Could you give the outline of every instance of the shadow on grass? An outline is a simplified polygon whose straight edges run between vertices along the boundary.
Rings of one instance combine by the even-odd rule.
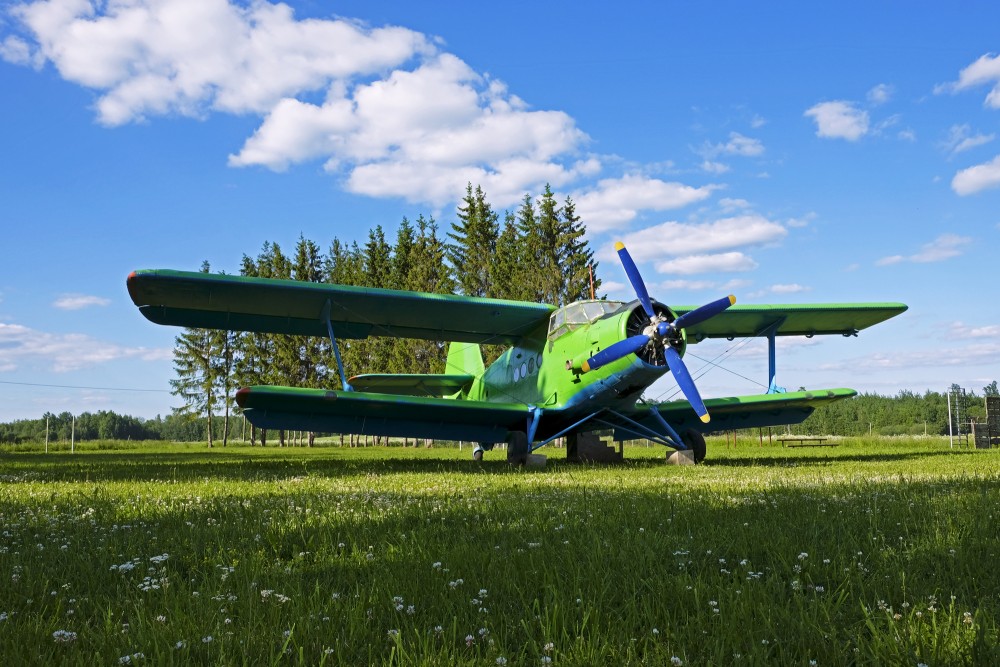
[[[306,475],[333,478],[385,475],[389,474],[486,476],[520,474],[524,471],[506,463],[503,452],[489,453],[486,461],[477,463],[469,459],[471,452],[458,452],[453,449],[421,450],[388,448],[348,449],[322,447],[311,449],[291,449],[163,452],[122,451],[69,454],[14,453],[4,455],[0,478],[6,481],[54,481],[81,482],[146,480],[157,481],[198,481],[208,479],[255,481],[271,481]],[[921,460],[933,457],[973,457],[982,453],[977,451],[831,452],[803,452],[797,455],[744,452],[713,455],[712,450],[702,466],[724,468],[828,467],[842,463],[888,463]],[[663,456],[627,458],[622,463],[610,464],[575,463],[564,460],[564,450],[544,450],[539,451],[548,457],[546,469],[550,472],[570,472],[583,469],[606,468],[645,470],[666,467]]]

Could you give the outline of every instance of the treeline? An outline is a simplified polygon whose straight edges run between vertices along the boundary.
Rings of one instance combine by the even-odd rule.
[[[0,423],[0,443],[11,444],[50,442],[59,442],[99,440],[133,440],[199,441],[205,438],[205,427],[204,420],[193,421],[180,415],[171,415],[148,420],[130,416],[120,415],[112,411],[100,411],[96,413],[85,412],[75,416],[68,412],[58,414],[46,413],[39,419],[27,419],[6,423]]]
[[[929,391],[922,394],[902,390],[895,396],[864,394],[819,408],[805,423],[789,427],[796,433],[810,435],[864,436],[869,435],[948,435],[948,394]],[[105,411],[85,413],[76,416],[75,437],[77,441],[98,440],[152,440],[190,442],[204,441],[208,429],[207,418],[177,414],[146,420]],[[12,444],[45,442],[47,419],[49,442],[69,441],[73,431],[73,415],[65,412],[58,415],[49,413],[39,418],[0,423],[0,443]],[[962,417],[961,432],[967,434],[969,419],[982,420],[986,415],[982,396],[973,391],[963,393],[952,390],[952,429],[958,433],[958,415]],[[220,433],[224,430],[225,417],[214,417],[213,431]],[[240,420],[238,436],[241,440],[249,436],[249,427]],[[996,382],[984,388],[984,395],[996,397]],[[956,408],[956,395],[960,405]]]
[[[277,242],[265,242],[257,256],[242,255],[240,275],[369,287],[543,302],[559,305],[586,298],[601,285],[592,253],[584,236],[585,228],[570,197],[559,203],[548,185],[538,199],[526,194],[517,209],[504,212],[503,221],[487,200],[482,188],[469,185],[446,234],[442,237],[435,219],[421,216],[414,222],[403,218],[391,243],[381,226],[374,227],[363,244],[333,238],[325,253],[317,243],[301,236],[292,254],[286,254]],[[194,420],[222,414],[221,435],[213,418],[203,420],[210,447],[220,435],[224,444],[228,439],[235,392],[239,387],[265,384],[323,388],[341,387],[329,340],[323,338],[187,329],[176,340],[174,359],[176,378],[171,381],[172,392],[184,402],[175,414]],[[447,342],[372,337],[358,340],[337,340],[347,373],[438,373],[444,370]],[[500,354],[500,347],[483,347],[487,363]],[[278,443],[284,444],[284,433],[278,432]],[[205,272],[212,270],[207,262],[201,268]]]
[[[904,390],[893,397],[867,393],[818,408],[804,423],[790,427],[797,433],[809,435],[840,435],[847,436],[888,435],[947,435],[949,431],[949,394],[927,391],[923,395]],[[983,388],[982,396],[973,391],[963,391],[957,386],[951,387],[951,427],[953,433],[969,433],[969,420],[981,421],[986,417],[983,396],[998,396],[995,381]]]

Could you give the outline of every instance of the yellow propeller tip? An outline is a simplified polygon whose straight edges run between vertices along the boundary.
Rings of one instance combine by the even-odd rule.
[[[591,369],[588,362],[586,361],[581,365],[581,370],[585,373],[589,372]]]
[[[736,299],[735,295],[729,295],[728,297],[731,305],[733,305],[736,303]]]
[[[710,419],[710,415],[707,413],[705,414],[700,416],[701,421],[704,423],[709,423]]]
[[[615,242],[615,249],[616,251],[620,251],[625,248],[625,247],[623,243],[619,241],[620,242]]]

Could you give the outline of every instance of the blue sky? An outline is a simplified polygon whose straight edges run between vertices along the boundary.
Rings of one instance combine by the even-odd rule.
[[[223,0],[52,0],[0,3],[0,227],[5,251],[0,266],[0,420],[106,408],[146,417],[167,413],[177,401],[167,392],[174,330],[153,326],[140,317],[125,292],[125,276],[135,268],[197,269],[203,260],[231,273],[267,239],[291,249],[301,233],[326,247],[331,239],[361,240],[375,223],[393,232],[402,216],[432,215],[447,226],[466,182],[481,183],[496,208],[514,207],[524,192],[538,193],[546,183],[577,201],[611,298],[631,297],[612,249],[617,239],[629,245],[654,296],[667,304],[697,304],[733,292],[741,303],[900,301],[911,306],[907,314],[855,337],[781,341],[777,381],[788,388],[850,387],[875,392],[942,390],[954,382],[976,390],[1000,376],[1000,319],[993,295],[1000,235],[1000,8],[976,1],[958,6],[849,2],[814,7],[809,3],[573,3],[227,2]],[[766,351],[760,342],[718,341],[691,347],[687,365],[697,374],[703,359],[726,353],[725,365],[698,379],[705,396],[758,393],[766,382]],[[671,396],[670,381],[651,395]]]

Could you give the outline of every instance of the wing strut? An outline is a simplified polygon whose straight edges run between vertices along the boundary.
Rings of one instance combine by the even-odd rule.
[[[769,326],[766,332],[768,344],[769,380],[767,394],[785,393],[785,388],[776,386],[776,333],[778,329],[784,322],[788,318],[782,317]]]
[[[328,298],[325,303],[320,317],[321,321],[325,323],[332,345],[344,392],[345,391],[353,391],[352,387],[347,381],[343,364],[330,316],[331,312],[331,303]]]

